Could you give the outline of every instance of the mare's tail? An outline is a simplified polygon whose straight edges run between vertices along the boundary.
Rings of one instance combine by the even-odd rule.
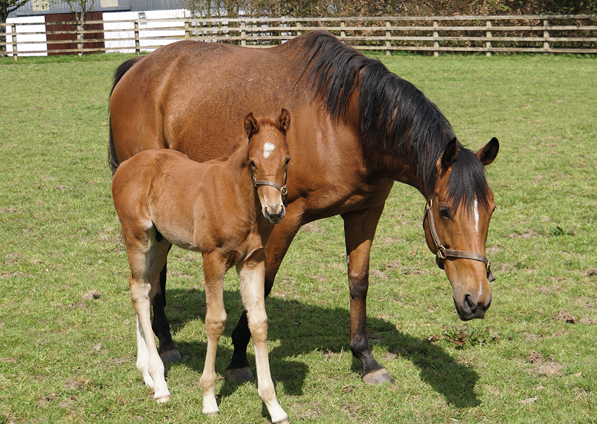
[[[113,136],[111,122],[111,118],[109,115],[109,139],[108,152],[109,166],[113,174],[116,172],[120,163],[117,157],[115,149]],[[137,62],[143,57],[141,56],[137,56],[121,64],[116,70],[114,74],[114,82],[110,94],[110,98],[116,86],[120,80],[129,69]]]

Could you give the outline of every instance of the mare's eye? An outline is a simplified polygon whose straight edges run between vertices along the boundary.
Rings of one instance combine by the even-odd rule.
[[[252,160],[250,160],[250,166],[252,169],[256,169],[257,167],[254,161]]]
[[[440,206],[438,209],[439,214],[441,218],[448,219],[450,219],[450,210],[448,207],[444,206]]]
[[[286,158],[285,162],[285,166],[289,164],[290,160],[290,157],[289,157],[287,158]]]

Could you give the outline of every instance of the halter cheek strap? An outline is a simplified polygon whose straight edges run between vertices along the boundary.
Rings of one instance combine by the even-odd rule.
[[[485,256],[478,253],[462,251],[458,250],[445,248],[441,243],[438,236],[435,225],[432,210],[432,201],[430,198],[425,207],[425,214],[423,220],[423,227],[426,219],[429,221],[429,228],[433,242],[436,248],[436,262],[441,269],[444,269],[444,262],[447,258],[464,259],[468,259],[483,262],[486,266],[488,282],[492,282],[496,279],[490,269],[491,265],[490,261]]]

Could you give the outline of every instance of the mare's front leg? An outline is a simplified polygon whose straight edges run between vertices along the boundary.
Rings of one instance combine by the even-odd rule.
[[[292,241],[300,228],[301,224],[300,218],[302,215],[302,209],[297,208],[296,202],[289,205],[286,210],[286,214],[282,222],[275,225],[265,250],[266,260],[266,270],[264,292],[266,298],[269,294],[273,286],[276,274],[287,251]],[[232,334],[232,340],[234,349],[232,359],[230,364],[226,370],[226,378],[231,381],[235,381],[239,382],[252,380],[253,376],[249,364],[246,351],[251,335],[248,324],[246,311],[243,312]]]
[[[203,392],[203,414],[217,414],[219,410],[216,400],[215,393],[216,378],[215,363],[218,342],[224,330],[226,322],[226,314],[223,299],[223,293],[224,277],[227,270],[225,266],[227,259],[216,253],[204,255],[203,262],[206,298],[207,308],[205,322],[207,337],[207,349],[204,368],[200,382]]]
[[[167,265],[166,263],[160,273],[159,289],[154,297],[152,302],[153,316],[152,328],[159,341],[159,347],[158,351],[163,361],[168,362],[174,362],[183,360],[178,347],[172,340],[170,325],[165,313],[166,299],[166,290]]]
[[[349,345],[354,356],[362,361],[363,367],[362,380],[370,384],[379,384],[393,381],[385,369],[374,359],[368,343],[367,330],[366,302],[369,280],[369,265],[371,244],[375,234],[376,228],[384,206],[383,202],[381,205],[359,212],[353,212],[342,215],[344,220],[345,236],[348,259],[348,275],[350,294],[350,336]]]
[[[258,392],[267,408],[273,423],[288,422],[288,416],[278,403],[270,371],[267,343],[268,324],[264,301],[264,294],[265,256],[263,249],[259,249],[249,254],[251,255],[236,267],[240,277],[241,292],[248,319],[248,325],[254,342],[258,383]]]

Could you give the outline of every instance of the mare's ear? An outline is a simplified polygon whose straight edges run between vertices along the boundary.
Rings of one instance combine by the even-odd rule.
[[[245,117],[244,123],[245,131],[246,134],[249,139],[260,130],[257,122],[255,118],[253,116],[252,112]]]
[[[285,135],[290,125],[290,113],[284,108],[282,108],[281,113],[278,119],[278,127]]]
[[[453,138],[446,146],[444,151],[441,157],[438,161],[436,165],[437,171],[440,175],[444,172],[448,170],[452,165],[455,160],[458,153],[457,139]]]
[[[483,164],[484,166],[488,165],[492,163],[496,157],[499,151],[499,143],[497,138],[493,137],[487,145],[486,145],[477,152],[476,155]]]

